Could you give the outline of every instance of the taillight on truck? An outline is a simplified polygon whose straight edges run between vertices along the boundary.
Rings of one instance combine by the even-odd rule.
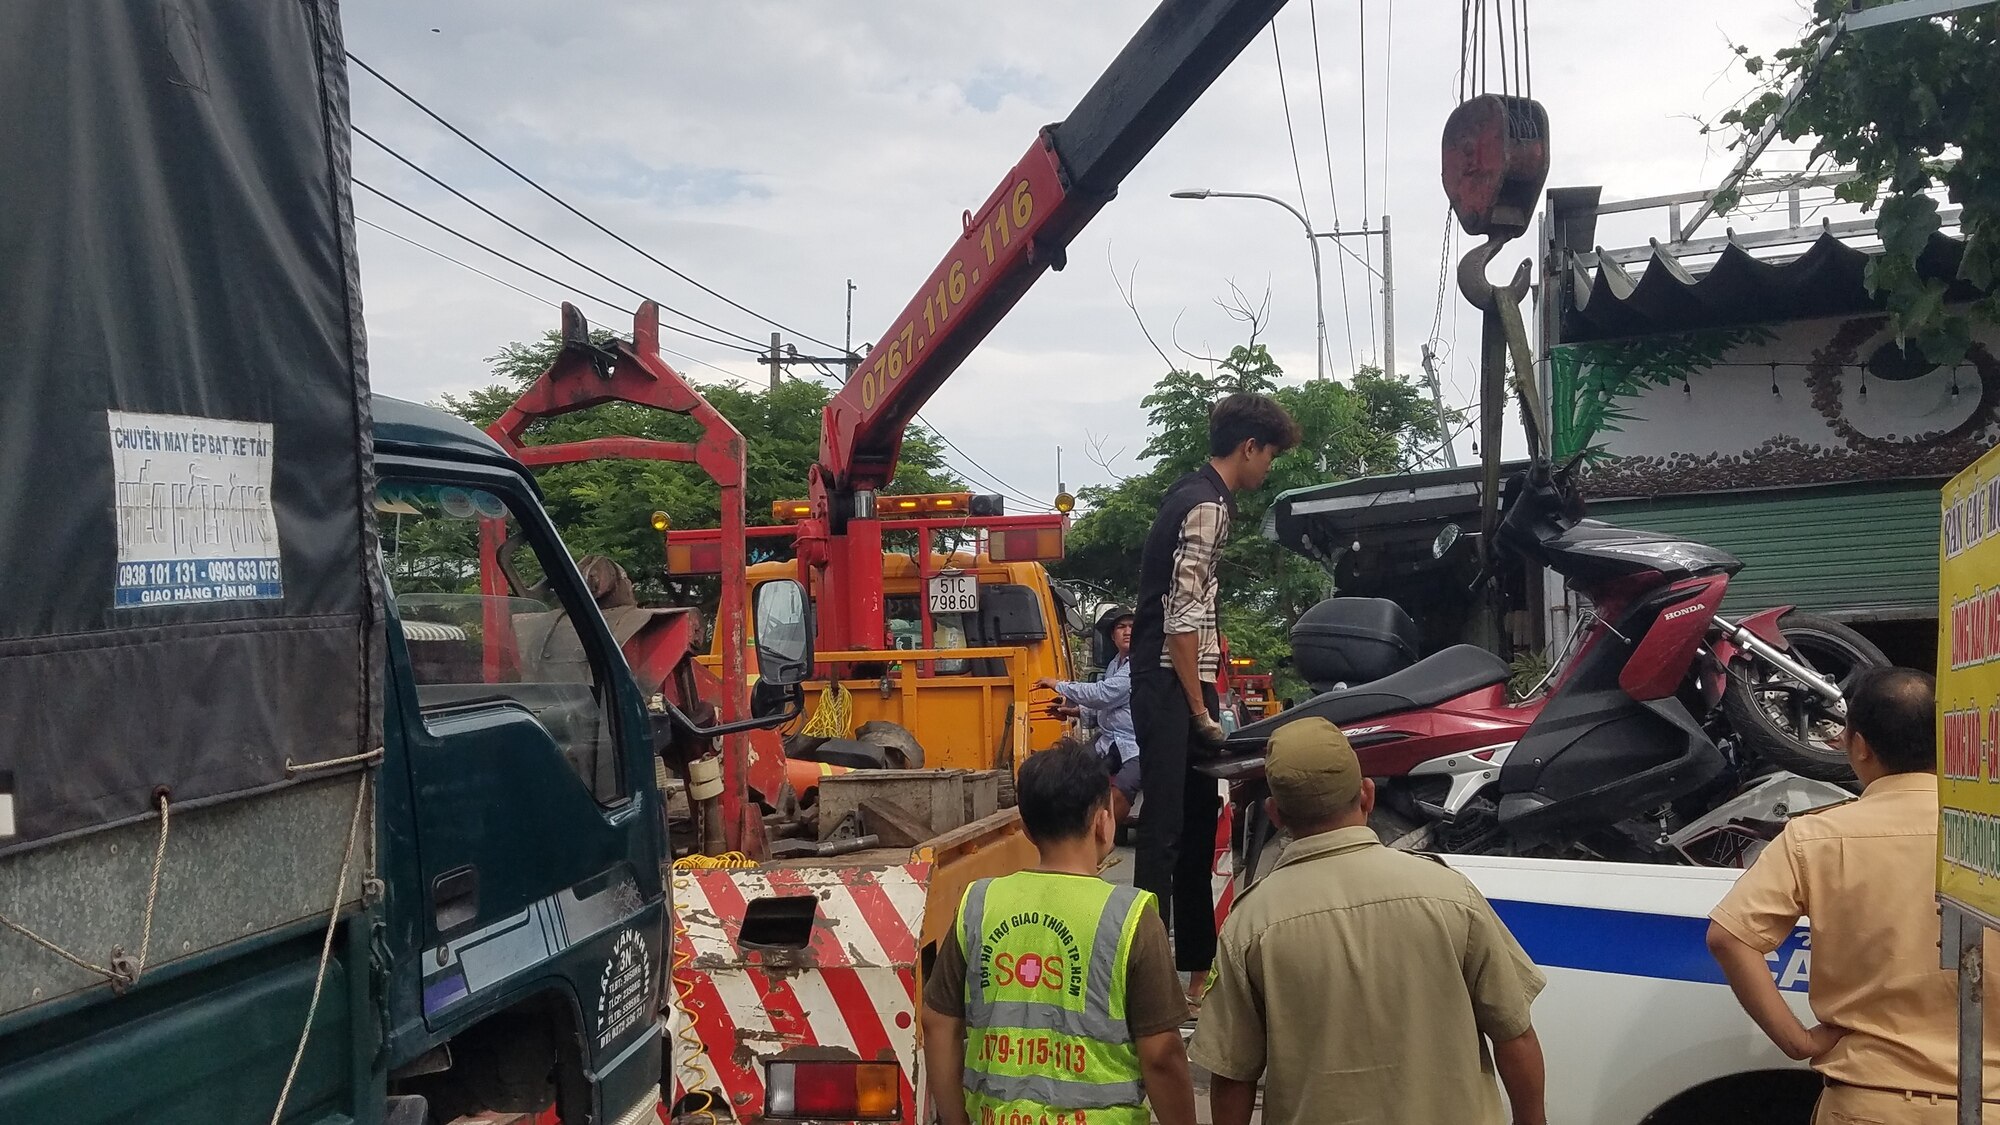
[[[867,1121],[893,1121],[901,1116],[898,1093],[900,1075],[896,1064],[832,1060],[767,1061],[766,1084],[766,1116],[771,1118],[836,1119]]]
[[[993,562],[1023,562],[1060,560],[1063,556],[1063,531],[1056,527],[997,531],[988,534],[988,554]]]
[[[681,576],[720,573],[722,552],[720,541],[702,542],[676,542],[669,540],[666,546],[667,570],[671,575]]]

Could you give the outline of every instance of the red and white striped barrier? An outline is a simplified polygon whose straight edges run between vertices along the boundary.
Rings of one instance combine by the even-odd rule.
[[[931,864],[911,863],[881,866],[771,866],[674,872],[674,903],[678,918],[672,985],[681,1028],[668,1040],[675,1072],[675,1104],[687,1093],[718,1089],[738,1120],[756,1119],[765,1111],[764,1060],[802,1048],[819,1048],[812,1058],[846,1057],[898,1063],[905,1122],[921,1122],[927,1103],[918,1074],[918,948]],[[817,898],[808,944],[782,948],[742,943],[740,932],[750,905],[766,898]]]

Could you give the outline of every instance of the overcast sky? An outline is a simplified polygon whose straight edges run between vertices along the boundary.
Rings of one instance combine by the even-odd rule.
[[[832,343],[843,340],[845,281],[854,279],[854,341],[872,343],[954,241],[961,211],[979,205],[1046,123],[1061,120],[1154,6],[1151,0],[1015,0],[1008,4],[903,0],[345,0],[348,49],[561,196],[677,269],[758,312]],[[1199,186],[1300,198],[1269,32],[1246,50],[1071,246],[1068,270],[1046,276],[923,411],[964,453],[952,458],[978,483],[970,457],[1016,492],[1044,500],[1056,491],[1056,447],[1070,488],[1110,480],[1091,449],[1130,474],[1147,431],[1139,401],[1164,369],[1122,301],[1113,273],[1135,280],[1138,309],[1165,348],[1224,355],[1243,329],[1214,304],[1232,285],[1272,299],[1264,337],[1291,377],[1312,376],[1314,320],[1310,259],[1298,222],[1267,202],[1169,200],[1171,190]],[[1535,92],[1553,119],[1553,186],[1598,184],[1612,200],[1711,186],[1732,160],[1693,120],[1727,108],[1747,85],[1728,65],[1730,40],[1768,51],[1794,39],[1803,0],[1540,0],[1530,15]],[[1356,0],[1319,0],[1317,14],[1331,160],[1343,229],[1393,216],[1397,368],[1418,376],[1420,345],[1441,338],[1447,401],[1469,401],[1478,320],[1453,289],[1437,304],[1446,204],[1438,182],[1438,132],[1456,97],[1459,8],[1447,0],[1367,0],[1365,51]],[[549,306],[364,226],[359,239],[372,376],[377,391],[421,400],[490,383],[485,356],[558,324]],[[446,181],[606,274],[735,333],[763,341],[771,327],[702,293],[560,211],[356,68],[352,120]],[[630,307],[629,295],[501,228],[357,138],[356,176],[572,285]],[[1292,0],[1276,21],[1308,207],[1321,230],[1333,225],[1307,0]],[[1379,282],[1351,260],[1344,284],[1329,252],[1325,295],[1335,374],[1382,358]],[[577,299],[595,322],[629,330],[629,319],[472,248],[359,189],[356,213],[551,300]],[[698,380],[766,378],[749,354],[664,333],[671,361]],[[1367,161],[1363,163],[1362,63],[1367,69]],[[1795,166],[1800,156],[1779,151],[1764,166]]]

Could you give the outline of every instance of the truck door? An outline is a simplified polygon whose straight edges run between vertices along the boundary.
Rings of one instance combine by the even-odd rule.
[[[660,940],[659,878],[640,788],[644,753],[621,752],[621,735],[643,720],[617,652],[553,530],[519,477],[503,472],[401,470],[387,463],[378,492],[384,568],[392,597],[391,660],[403,650],[410,673],[401,710],[408,743],[422,902],[421,1009],[432,1031],[463,1024],[568,977],[588,1043],[605,1049],[654,1023],[650,1008]]]

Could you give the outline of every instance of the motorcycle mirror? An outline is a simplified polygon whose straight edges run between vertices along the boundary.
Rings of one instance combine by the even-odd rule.
[[[1460,540],[1464,533],[1458,524],[1453,523],[1445,525],[1432,544],[1432,553],[1434,560],[1442,560]]]

